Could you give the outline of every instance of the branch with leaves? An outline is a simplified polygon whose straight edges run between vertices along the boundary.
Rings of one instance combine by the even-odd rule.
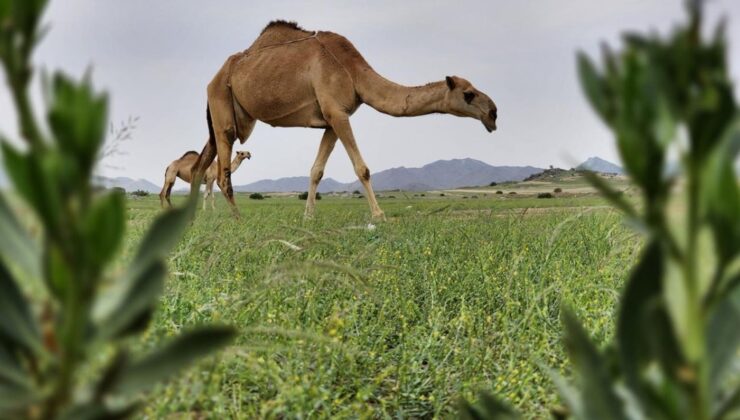
[[[198,192],[194,191],[185,207],[166,212],[157,218],[142,241],[133,260],[121,275],[112,275],[108,269],[118,252],[125,230],[125,197],[117,192],[95,193],[90,180],[101,150],[107,124],[107,94],[95,91],[88,76],[78,82],[58,71],[51,79],[49,105],[44,115],[45,128],[35,114],[28,94],[33,72],[30,58],[43,33],[39,26],[46,0],[0,0],[0,58],[18,117],[24,148],[13,147],[8,138],[0,138],[5,166],[21,206],[33,213],[41,234],[35,236],[20,222],[7,194],[0,194],[0,418],[119,418],[131,414],[137,406],[137,396],[195,360],[227,344],[235,335],[233,328],[216,326],[202,327],[183,334],[146,355],[133,358],[124,340],[143,332],[152,317],[166,277],[166,258],[193,216]],[[83,380],[79,371],[91,368],[91,357],[111,347],[113,356],[98,371],[97,379]]]

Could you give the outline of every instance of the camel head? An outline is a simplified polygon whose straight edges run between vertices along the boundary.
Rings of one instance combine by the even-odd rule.
[[[497,108],[494,102],[485,94],[477,89],[468,81],[462,78],[455,76],[446,76],[446,82],[448,90],[445,97],[446,112],[457,116],[474,118],[481,121],[488,132],[496,131]]]
[[[236,153],[236,157],[238,161],[238,162],[242,162],[245,159],[249,160],[250,158],[251,160],[251,153],[248,151],[237,151]]]

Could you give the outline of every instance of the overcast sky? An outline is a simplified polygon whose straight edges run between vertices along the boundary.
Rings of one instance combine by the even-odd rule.
[[[478,121],[442,115],[395,119],[363,105],[351,119],[358,145],[372,172],[398,166],[415,167],[440,159],[472,157],[495,165],[571,166],[593,155],[617,161],[612,138],[588,107],[580,91],[575,72],[575,52],[581,49],[595,55],[602,40],[615,44],[625,29],[665,31],[684,17],[681,0],[610,0],[352,1],[326,1],[69,0],[53,1],[45,17],[51,28],[34,60],[50,70],[61,68],[77,77],[91,66],[96,86],[111,91],[111,119],[115,124],[133,115],[140,118],[132,139],[121,147],[126,154],[110,158],[105,164],[121,169],[103,168],[104,175],[148,179],[161,185],[165,166],[188,150],[201,150],[207,137],[205,114],[207,84],[229,55],[248,47],[268,21],[275,19],[295,20],[308,30],[330,30],[346,36],[380,74],[400,84],[417,85],[455,75],[465,77],[499,105],[498,131],[490,135]],[[236,144],[236,150],[251,150],[253,157],[232,178],[236,185],[267,178],[308,175],[323,131],[303,128],[273,128],[259,122],[245,146]],[[730,41],[740,40],[740,0],[711,0],[708,12],[713,19],[722,14],[730,17]],[[335,148],[324,175],[344,182],[355,180],[351,165],[342,146]],[[0,91],[0,131],[14,135],[16,127],[6,88]],[[731,43],[732,70],[736,81],[740,68],[740,45]]]

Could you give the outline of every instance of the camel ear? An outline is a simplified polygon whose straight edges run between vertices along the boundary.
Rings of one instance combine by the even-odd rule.
[[[454,81],[452,77],[448,76],[446,76],[446,83],[449,89],[452,90],[456,87],[455,81]]]

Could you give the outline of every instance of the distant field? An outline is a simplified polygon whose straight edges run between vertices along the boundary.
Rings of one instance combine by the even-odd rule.
[[[171,274],[161,308],[142,346],[148,345],[192,324],[217,321],[237,325],[242,333],[235,346],[152,394],[144,411],[150,418],[173,415],[251,418],[260,417],[445,417],[455,412],[459,397],[472,398],[479,389],[491,390],[512,402],[529,417],[548,417],[547,408],[555,404],[553,386],[537,363],[542,363],[568,374],[562,346],[559,310],[562,303],[574,308],[598,342],[604,342],[612,330],[617,292],[639,248],[639,241],[621,222],[621,217],[594,194],[568,192],[581,184],[558,181],[565,192],[551,199],[537,199],[532,185],[504,185],[480,189],[420,193],[384,192],[380,201],[389,221],[368,228],[368,208],[365,198],[327,197],[318,202],[315,221],[302,221],[304,202],[292,197],[276,197],[259,201],[237,196],[244,219],[232,220],[222,198],[217,198],[217,212],[201,212],[170,260]],[[157,197],[130,200],[127,254],[131,253],[160,206]]]

